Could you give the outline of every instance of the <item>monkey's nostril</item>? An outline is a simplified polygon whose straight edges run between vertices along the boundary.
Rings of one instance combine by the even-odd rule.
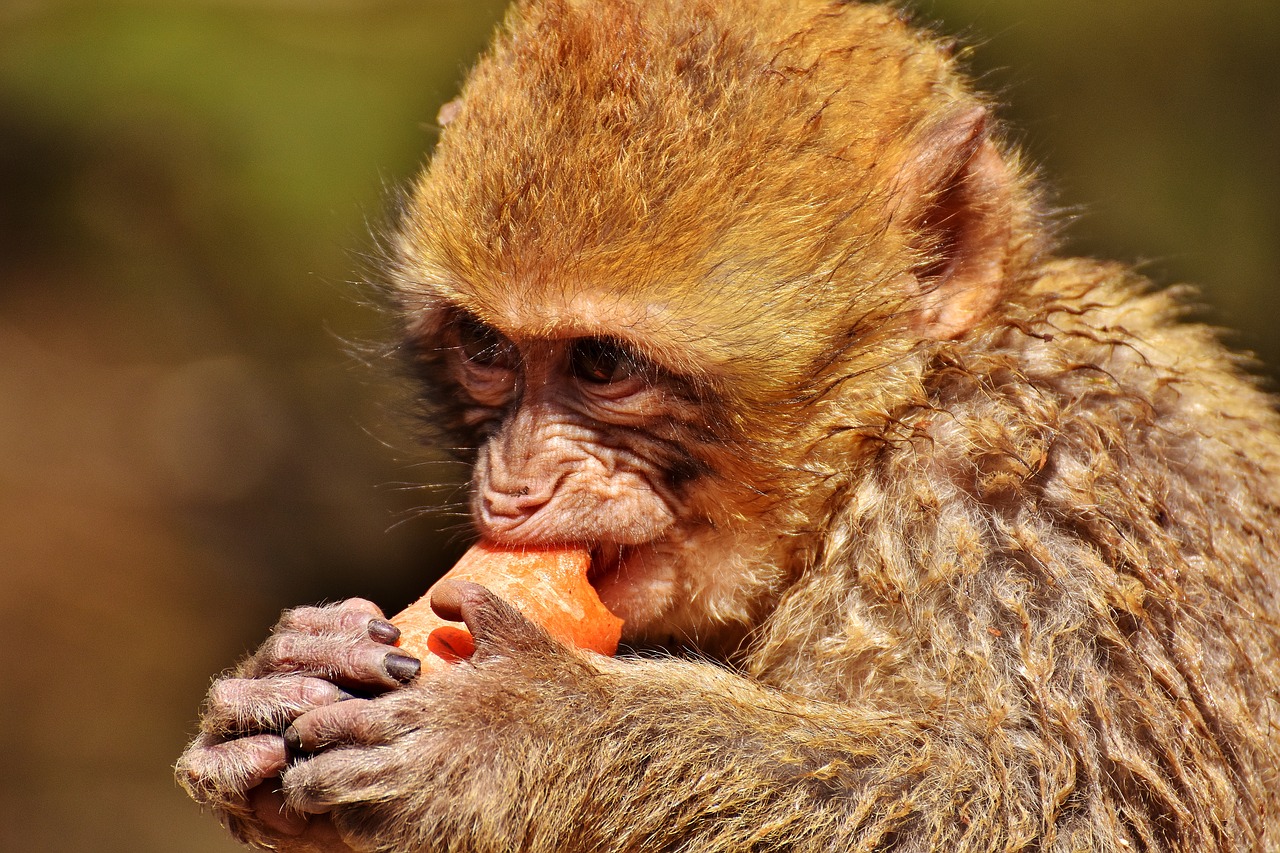
[[[525,517],[533,514],[550,500],[551,494],[531,494],[531,489],[527,486],[511,492],[486,491],[483,498],[485,513],[493,517],[499,517],[512,519]]]

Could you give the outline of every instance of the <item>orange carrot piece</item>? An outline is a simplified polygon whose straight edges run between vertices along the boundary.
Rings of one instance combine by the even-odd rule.
[[[606,609],[587,580],[591,555],[584,549],[509,550],[481,541],[470,549],[441,580],[464,580],[483,585],[553,636],[570,645],[612,656],[616,651],[623,622]],[[390,620],[402,631],[398,645],[422,660],[424,672],[444,670],[451,663],[470,656],[475,647],[471,636],[462,625],[440,618],[430,606],[431,591]]]

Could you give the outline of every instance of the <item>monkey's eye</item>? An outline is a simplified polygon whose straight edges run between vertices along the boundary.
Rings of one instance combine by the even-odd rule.
[[[581,381],[596,384],[611,384],[620,382],[637,374],[639,370],[639,366],[634,356],[618,343],[607,339],[595,338],[583,338],[574,342],[570,352],[570,369],[573,376]]]
[[[458,346],[465,359],[472,364],[484,368],[512,369],[515,365],[514,346],[502,334],[490,326],[472,317],[464,317],[459,322],[457,328]]]

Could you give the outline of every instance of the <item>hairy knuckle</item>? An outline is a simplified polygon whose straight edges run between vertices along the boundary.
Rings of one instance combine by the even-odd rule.
[[[256,766],[271,769],[283,761],[285,754],[282,736],[276,735],[260,734],[246,738],[239,742],[245,747],[245,755],[252,764]]]
[[[356,597],[345,600],[337,606],[342,610],[348,612],[353,612],[359,615],[375,616],[379,617],[383,615],[383,611],[373,602],[362,598]]]
[[[235,768],[229,765],[224,755],[212,748],[199,748],[188,751],[175,767],[175,777],[179,783],[196,802],[208,806],[223,806],[235,798],[243,789],[243,784],[237,784],[243,775],[235,772]]]
[[[369,637],[369,624],[372,619],[379,618],[367,612],[357,611],[349,611],[341,614],[337,626],[342,633],[351,637],[364,639]]]
[[[320,678],[309,677],[304,679],[297,685],[296,698],[300,707],[311,708],[327,705],[339,700],[341,693],[338,687],[331,682]]]
[[[346,726],[341,715],[328,709],[323,709],[301,719],[296,726],[304,740],[312,744],[314,748],[319,749],[341,741],[346,730]]]
[[[206,709],[208,713],[221,716],[232,712],[244,704],[246,687],[250,682],[246,679],[234,678],[226,678],[215,682],[210,688],[206,700]]]
[[[269,672],[275,665],[279,658],[279,648],[281,640],[287,634],[281,633],[273,633],[259,648],[250,660],[250,665],[242,670],[241,675]]]
[[[303,626],[308,626],[316,622],[323,611],[323,608],[310,605],[305,605],[284,611],[278,624],[279,629],[291,630]]]
[[[313,811],[317,807],[331,805],[328,794],[329,788],[323,776],[317,773],[315,769],[318,763],[314,758],[294,766],[282,776],[281,787],[286,803],[297,810],[305,812]]]
[[[183,788],[187,790],[198,801],[203,802],[204,782],[208,775],[203,766],[206,750],[193,746],[182,754],[175,766],[174,771],[175,778]]]
[[[304,635],[293,632],[285,632],[273,636],[266,645],[267,657],[276,668],[285,669],[290,669],[297,666],[305,653],[305,649],[308,643]]]

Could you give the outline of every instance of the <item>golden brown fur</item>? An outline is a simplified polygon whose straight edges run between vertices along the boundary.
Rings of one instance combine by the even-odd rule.
[[[681,641],[720,663],[664,656],[591,662],[550,644],[492,602],[476,601],[472,628],[492,652],[463,679],[374,699],[355,745],[296,763],[282,779],[291,806],[326,813],[357,849],[524,851],[1280,851],[1280,737],[1275,728],[1280,652],[1276,599],[1280,566],[1280,426],[1271,404],[1206,329],[1180,321],[1179,298],[1114,265],[1055,257],[1033,185],[992,131],[946,46],[914,30],[892,9],[826,0],[525,0],[472,75],[429,167],[408,204],[390,282],[423,371],[446,392],[433,342],[460,308],[518,342],[586,335],[616,336],[680,379],[693,408],[654,427],[702,463],[687,500],[701,538],[664,542],[679,593],[627,625],[634,642]],[[189,785],[257,843],[281,843],[208,779],[201,754],[182,765]],[[436,400],[433,419],[476,445],[447,392]]]

